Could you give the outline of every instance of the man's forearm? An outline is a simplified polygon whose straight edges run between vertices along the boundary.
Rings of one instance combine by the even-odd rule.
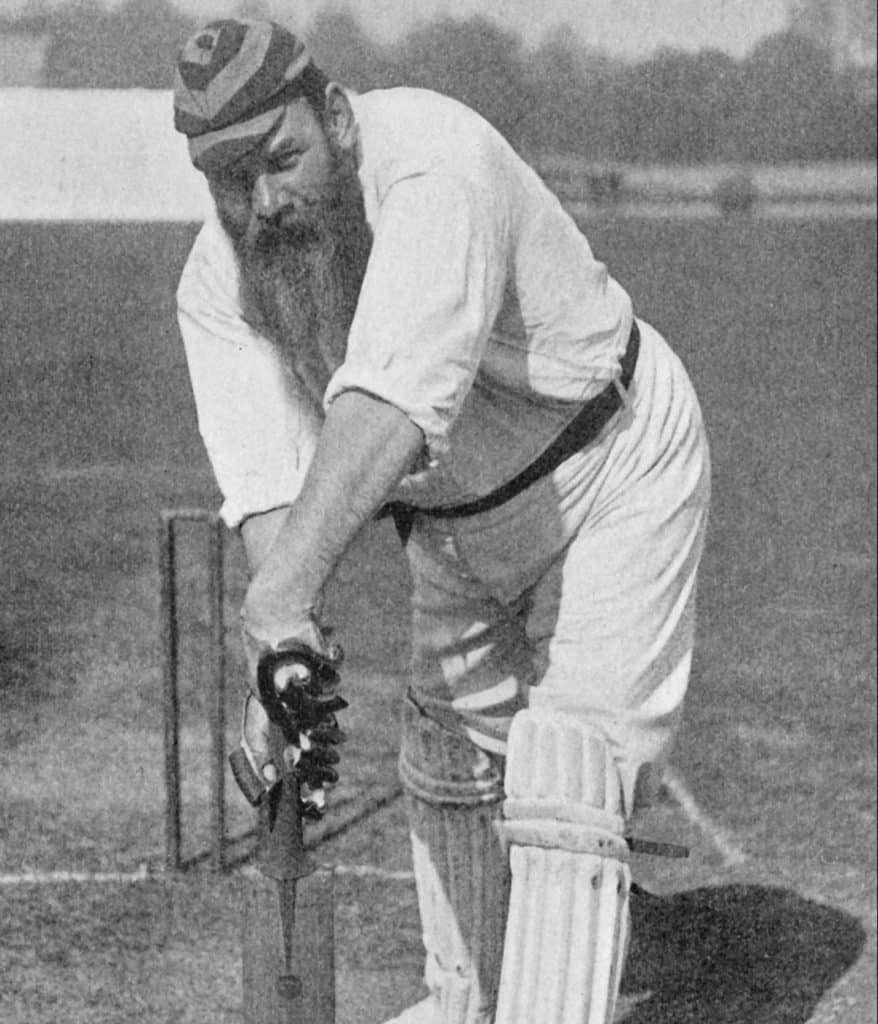
[[[373,516],[423,448],[423,434],[401,410],[364,393],[352,391],[340,395],[330,406],[302,492],[290,510],[254,576],[243,608],[245,626],[272,641],[284,636],[301,616],[315,605],[331,572],[363,524]]]

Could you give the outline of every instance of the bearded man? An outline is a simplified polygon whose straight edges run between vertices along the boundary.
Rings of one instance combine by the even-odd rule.
[[[270,22],[225,20],[206,25],[181,51],[175,94],[175,126],[187,136],[193,164],[205,173],[217,208],[196,239],[178,290],[179,315],[201,430],[224,499],[222,515],[242,533],[252,573],[242,611],[245,642],[253,652],[279,649],[290,641],[327,653],[318,612],[325,583],[359,530],[384,508],[394,511],[410,565],[413,589],[411,684],[402,711],[401,775],[406,791],[431,995],[396,1020],[412,1024],[604,1024],[612,1019],[627,942],[629,875],[625,834],[632,812],[653,790],[680,718],[692,657],[695,589],[709,500],[709,456],[698,402],[681,363],[655,329],[633,315],[631,300],[542,181],[481,117],[450,98],[402,87],[357,94],[324,77],[295,36]],[[246,704],[243,744],[267,787],[278,777],[267,746],[268,723],[255,686]]]

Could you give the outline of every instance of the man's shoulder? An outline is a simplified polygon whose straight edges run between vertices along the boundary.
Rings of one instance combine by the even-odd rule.
[[[476,113],[471,108],[450,96],[427,88],[412,86],[393,86],[384,88],[378,88],[361,92],[350,92],[353,104],[374,107],[385,106],[395,108],[410,106],[420,109],[427,107],[439,107],[451,110],[456,108],[460,112]]]
[[[363,159],[361,176],[368,195],[371,188],[380,200],[398,180],[428,174],[445,176],[473,186],[496,189],[504,178],[515,178],[518,159],[504,138],[478,113],[452,97],[425,89],[410,87],[394,87],[352,95],[352,105],[360,130]]]
[[[404,132],[414,139],[430,140],[449,130],[458,136],[489,134],[497,134],[495,129],[475,110],[455,98],[426,88],[399,86],[352,94],[351,101],[356,115],[366,129],[395,128],[397,133]]]

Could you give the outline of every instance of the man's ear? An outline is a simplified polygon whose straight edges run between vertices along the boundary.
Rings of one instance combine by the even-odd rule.
[[[344,90],[338,83],[330,82],[326,89],[325,96],[325,124],[328,132],[343,150],[353,150],[357,140],[357,127],[352,107]]]

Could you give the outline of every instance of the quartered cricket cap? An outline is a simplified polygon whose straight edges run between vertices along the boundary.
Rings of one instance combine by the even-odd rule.
[[[290,31],[271,21],[222,19],[210,22],[190,37],[179,53],[174,86],[174,127],[187,137],[190,157],[195,167],[210,175],[256,148],[278,123],[287,103],[306,95],[322,94],[329,80],[314,64],[304,43]]]

